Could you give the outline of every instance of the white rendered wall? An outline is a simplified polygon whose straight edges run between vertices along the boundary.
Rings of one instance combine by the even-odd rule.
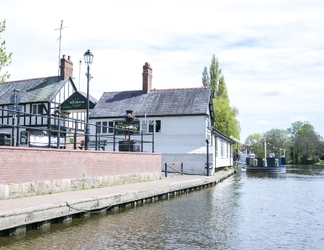
[[[169,153],[173,153],[206,152],[206,133],[207,133],[205,116],[179,116],[177,117],[162,117],[150,118],[150,120],[161,120],[161,132],[155,133],[155,151],[158,152]]]
[[[206,125],[206,118],[205,114],[200,116],[182,116],[160,117],[151,117],[147,118],[147,121],[156,120],[161,120],[161,131],[154,134],[154,152],[162,153],[162,161],[161,170],[164,171],[166,162],[183,162],[184,166],[184,173],[189,174],[206,175],[207,153],[207,147],[206,140],[208,137],[209,145],[209,164],[211,168],[210,173],[211,175],[216,168],[223,167],[232,165],[231,161],[230,144],[226,141],[217,137],[215,142],[215,137],[212,137]],[[152,148],[152,144],[143,144],[143,152],[151,152]],[[93,123],[106,121],[108,122],[113,120],[103,119],[99,120],[95,119],[90,122]],[[140,136],[131,135],[134,140],[140,140]],[[95,134],[95,127],[91,125],[91,134]],[[143,140],[152,140],[152,136],[146,136]],[[111,150],[111,145],[107,145],[106,150]],[[216,152],[215,145],[217,143],[217,150]],[[221,147],[223,147],[222,154],[221,156]],[[139,119],[144,121],[144,118]]]
[[[183,173],[185,174],[202,175],[206,175],[207,173],[206,165],[207,163],[206,152],[205,154],[199,153],[201,154],[180,154],[162,153],[162,166],[161,170],[164,171],[165,169],[165,163],[172,162],[182,162],[183,164]],[[212,164],[213,155],[209,153],[210,164]],[[179,170],[180,170],[180,164],[177,164],[173,166],[173,167]],[[213,175],[215,169],[211,168],[210,169],[210,175]],[[168,172],[174,172],[172,169],[168,168]]]

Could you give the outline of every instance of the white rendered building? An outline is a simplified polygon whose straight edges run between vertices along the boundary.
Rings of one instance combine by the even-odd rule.
[[[90,135],[99,134],[101,140],[114,134],[113,128],[122,120],[126,110],[131,110],[132,114],[136,116],[134,123],[138,131],[145,133],[148,132],[154,132],[154,152],[162,153],[162,164],[161,169],[165,170],[165,163],[175,162],[179,162],[183,163],[183,173],[188,174],[206,175],[207,174],[212,175],[219,168],[233,165],[232,154],[232,145],[234,141],[211,127],[214,121],[211,99],[211,89],[207,87],[174,89],[152,89],[152,69],[149,63],[145,63],[143,67],[143,85],[142,90],[113,92],[104,92],[100,99],[90,114],[90,119],[92,124],[98,124],[97,128],[94,126],[90,126]],[[143,145],[143,151],[152,151],[152,146],[149,142]],[[140,141],[140,136],[135,134],[131,136],[134,141]],[[112,145],[107,143],[105,150],[112,150]],[[147,140],[150,136],[144,136]],[[179,166],[173,165],[179,170]],[[210,165],[207,171],[207,165]]]

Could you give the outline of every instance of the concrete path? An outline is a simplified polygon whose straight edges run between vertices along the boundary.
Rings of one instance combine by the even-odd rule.
[[[214,176],[207,177],[207,176],[188,175],[168,174],[168,177],[164,177],[164,172],[161,180],[122,185],[117,186],[78,191],[67,192],[13,199],[4,200],[0,200],[0,231],[33,223],[70,215],[84,211],[89,211],[99,209],[106,208],[112,205],[129,203],[135,201],[190,188],[203,186],[221,181],[234,173],[233,170],[216,172]]]

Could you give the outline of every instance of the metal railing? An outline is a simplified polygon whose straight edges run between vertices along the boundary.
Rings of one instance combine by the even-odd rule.
[[[12,110],[0,108],[0,134],[6,134],[10,135],[10,145],[15,146],[19,146],[23,145],[31,147],[65,148],[84,149],[85,139],[86,134],[84,129],[86,124],[84,120],[77,119],[64,116],[60,116],[41,114],[35,114],[18,111],[13,112]],[[103,134],[101,133],[89,133],[90,141],[90,147],[96,150],[103,150],[111,148],[112,151],[116,151],[116,143],[122,151],[144,151],[144,144],[151,144],[151,152],[154,152],[154,133],[145,133],[142,131],[135,131],[130,129],[118,128],[119,133],[122,131],[122,134],[116,134],[117,128],[113,127],[89,123],[89,127],[96,127],[92,129],[88,131],[99,131],[97,127],[105,128],[106,131],[112,131],[112,133]],[[30,142],[31,131],[47,138],[45,142],[43,137],[42,140],[34,144]],[[25,132],[28,131],[29,135],[26,139],[21,132]],[[130,146],[125,149],[125,144]]]
[[[182,175],[183,175],[183,162],[166,162],[165,165],[165,177],[167,177],[168,169],[169,168],[170,168],[176,172],[177,172]],[[179,165],[180,163],[180,169],[182,170],[179,170],[172,166],[177,165]]]

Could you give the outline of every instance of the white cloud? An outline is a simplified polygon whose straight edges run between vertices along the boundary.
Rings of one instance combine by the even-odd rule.
[[[259,120],[255,122],[258,124],[265,125],[263,124],[267,125],[270,124],[270,121],[264,120]]]

